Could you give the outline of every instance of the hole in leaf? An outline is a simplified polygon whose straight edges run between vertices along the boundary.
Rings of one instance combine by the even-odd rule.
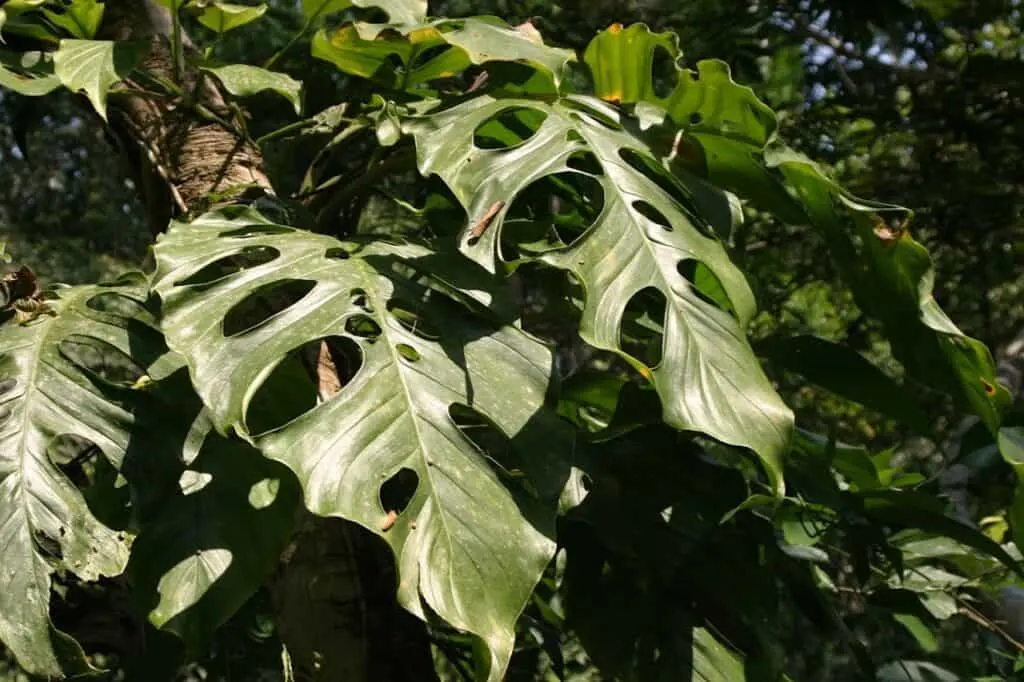
[[[350,293],[351,301],[352,305],[360,308],[369,313],[373,313],[373,308],[369,301],[366,291],[361,288],[353,288]]]
[[[581,151],[571,155],[567,161],[567,165],[573,169],[596,176],[600,176],[604,174],[603,169],[593,154],[589,152]]]
[[[449,44],[445,43],[430,47],[416,54],[410,64],[409,69],[411,71],[417,70],[436,58],[440,57],[453,49]]]
[[[308,280],[285,279],[262,286],[251,293],[244,299],[232,307],[225,316],[222,325],[222,331],[225,337],[236,336],[252,330],[266,322],[276,315],[293,306],[315,288],[315,282]]]
[[[623,313],[620,325],[619,345],[622,350],[645,365],[649,368],[655,367],[661,362],[663,350],[664,322],[667,301],[663,293],[656,288],[648,287],[635,293],[630,299]]]
[[[185,279],[175,282],[176,286],[203,285],[212,283],[234,274],[271,262],[280,256],[280,252],[275,248],[264,246],[249,246],[236,253],[219,259],[205,266]]]
[[[251,434],[257,435],[276,430],[317,406],[319,394],[332,397],[351,381],[362,365],[362,354],[357,343],[350,338],[339,336],[331,336],[306,343],[286,356],[262,382],[255,391],[246,411],[245,422]]]
[[[345,320],[345,331],[353,336],[364,338],[372,343],[379,337],[382,331],[380,325],[373,319],[365,314],[360,313],[349,317]]]
[[[77,434],[65,433],[57,436],[51,440],[46,450],[47,456],[53,463],[62,468],[80,464],[97,455],[101,450],[90,440]]]
[[[417,350],[410,345],[404,343],[396,344],[396,349],[405,360],[411,362],[415,362],[419,360],[421,356]]]
[[[694,259],[682,259],[677,266],[677,271],[691,284],[691,289],[702,301],[736,317],[735,311],[722,283],[712,270],[703,263]]]
[[[639,213],[645,217],[668,231],[673,231],[672,225],[664,214],[646,201],[638,200],[632,202],[633,208]]]
[[[416,472],[409,468],[403,467],[390,477],[381,485],[379,493],[379,501],[382,509],[387,512],[393,511],[397,514],[404,512],[413,498],[417,489],[419,477]]]
[[[669,97],[675,89],[678,79],[679,73],[676,67],[676,63],[671,54],[665,47],[659,45],[654,48],[651,69],[651,76],[654,92],[657,97],[663,99]]]
[[[684,187],[656,161],[651,157],[627,148],[619,149],[619,156],[632,168],[654,183],[680,205],[687,214],[692,225],[703,235],[709,238],[716,238],[708,223],[700,218],[692,198]]]
[[[246,238],[254,236],[267,235],[278,235],[293,232],[293,229],[285,226],[275,225],[265,225],[254,224],[226,231],[219,234],[220,237],[235,238]]]
[[[465,437],[469,440],[484,454],[505,470],[516,468],[515,462],[511,461],[513,457],[510,438],[489,419],[476,409],[460,403],[452,403],[447,410],[452,421],[460,430]]]
[[[572,143],[585,143],[585,140],[581,134],[574,130],[570,129],[566,135],[566,141]]]
[[[418,313],[419,307],[400,299],[391,299],[387,305],[387,309],[404,328],[411,333],[421,338],[433,341],[440,338],[439,330]]]
[[[450,418],[460,431],[481,453],[502,482],[506,484],[527,490],[531,489],[524,474],[518,454],[512,446],[511,439],[487,417],[476,409],[460,403],[452,403],[448,409]]]
[[[610,108],[606,110],[599,109],[595,106],[589,106],[575,99],[565,99],[560,103],[566,107],[582,114],[591,120],[611,130],[618,131],[624,130],[624,128],[614,117],[614,110]],[[577,120],[587,123],[586,119],[574,114],[572,117]]]
[[[15,389],[18,384],[17,380],[12,378],[9,378],[0,380],[0,398],[7,394],[11,392]]]
[[[59,561],[63,559],[63,552],[59,541],[49,536],[42,530],[37,528],[32,531],[33,540],[40,553]]]
[[[703,116],[699,112],[691,113],[688,120],[691,125],[699,125],[703,120]]]
[[[507,149],[521,144],[533,136],[547,118],[547,113],[527,107],[515,107],[506,109],[480,124],[474,132],[473,145],[480,149]]]
[[[573,171],[549,175],[532,183],[517,195],[507,213],[502,232],[502,255],[505,260],[513,260],[523,255],[533,255],[575,243],[596,221],[604,207],[604,192],[600,183],[593,177]]]
[[[107,383],[118,386],[131,386],[145,373],[127,354],[105,341],[92,337],[80,335],[73,335],[60,342],[59,349],[63,356],[78,367],[93,376]]]
[[[145,306],[137,300],[121,294],[110,292],[106,292],[92,297],[85,303],[88,307],[96,311],[118,315],[127,318],[139,318],[147,313]]]
[[[325,254],[325,258],[343,260],[350,258],[351,254],[346,249],[339,247],[333,247],[326,250]]]

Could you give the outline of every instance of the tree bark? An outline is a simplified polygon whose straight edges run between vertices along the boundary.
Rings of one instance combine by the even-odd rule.
[[[435,678],[425,625],[399,607],[395,597],[395,568],[389,547],[372,533],[343,519],[316,517],[302,509],[295,534],[271,583],[279,633],[288,651],[296,680],[400,682]],[[164,231],[170,218],[251,198],[252,193],[274,196],[258,146],[231,126],[199,114],[199,108],[229,122],[232,113],[215,84],[193,68],[173,68],[170,44],[173,27],[168,10],[153,0],[108,0],[99,38],[117,40],[148,40],[151,49],[141,68],[169,82],[178,70],[182,92],[195,94],[194,103],[152,96],[144,82],[126,82],[111,96],[108,107],[110,129],[129,159],[145,202],[154,234]],[[315,376],[318,385],[332,383]]]

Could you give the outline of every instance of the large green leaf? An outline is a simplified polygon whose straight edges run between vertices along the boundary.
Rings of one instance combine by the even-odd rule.
[[[586,293],[579,333],[591,345],[619,353],[655,384],[662,401],[665,421],[676,428],[703,432],[723,442],[752,449],[760,458],[776,491],[782,489],[781,460],[789,445],[793,417],[764,374],[743,332],[755,309],[748,284],[711,228],[707,215],[711,207],[728,203],[723,194],[696,181],[687,185],[676,182],[654,161],[650,147],[624,128],[615,109],[593,98],[571,96],[552,102],[479,97],[435,114],[407,117],[402,127],[416,138],[419,170],[423,175],[438,174],[471,216],[460,243],[464,253],[494,273],[501,268],[502,238],[511,206],[520,194],[527,200],[534,184],[559,173],[559,178],[582,178],[599,186],[601,196],[590,201],[604,206],[571,245],[558,240],[537,256],[550,264],[573,273]],[[641,322],[664,332],[660,361],[652,365],[627,352],[619,340],[628,304],[653,289],[665,298],[664,317]],[[505,148],[482,148],[477,142],[485,134]],[[578,197],[558,197],[583,208]]]
[[[664,50],[675,60],[679,56],[674,37],[651,33],[643,26],[603,31],[587,49],[585,60],[594,76],[596,91],[611,102],[662,108],[663,125],[651,124],[647,136],[663,161],[679,172],[697,174],[755,204],[787,222],[813,225],[823,236],[860,309],[883,322],[895,356],[914,378],[948,393],[980,416],[994,433],[1010,396],[995,380],[993,359],[983,344],[964,335],[941,310],[931,295],[934,272],[927,250],[910,237],[905,227],[911,213],[899,207],[856,199],[831,180],[810,161],[786,149],[768,146],[775,131],[775,115],[747,88],[734,84],[724,63],[716,61],[699,62],[697,73],[677,67],[677,82],[669,95],[659,98],[651,75],[655,50]]]
[[[499,18],[486,16],[453,20],[443,19],[424,24],[396,27],[361,23],[347,24],[333,31],[320,31],[313,37],[312,50],[313,56],[329,61],[345,72],[370,79],[386,87],[405,90],[411,90],[437,79],[452,77],[475,65],[491,62],[513,62],[525,64],[541,73],[553,90],[561,81],[565,65],[576,58],[572,51],[544,45],[541,36],[530,23],[513,28]],[[397,57],[402,66],[396,69],[392,61]],[[449,49],[437,50],[447,44]]]
[[[303,11],[309,22],[321,19],[329,14],[343,11],[353,6],[363,8],[378,8],[384,10],[388,15],[389,21],[394,24],[414,24],[424,20],[427,13],[427,0],[302,0],[301,5]]]
[[[63,451],[53,449],[71,437],[96,446],[115,469],[119,468],[134,425],[130,407],[138,392],[129,388],[138,372],[129,355],[138,363],[160,352],[160,335],[140,321],[144,319],[145,281],[140,277],[119,286],[88,286],[57,289],[36,318],[21,325],[10,318],[0,326],[0,552],[4,567],[0,572],[0,638],[24,668],[40,675],[60,675],[63,664],[73,671],[86,667],[80,650],[67,636],[54,630],[49,620],[50,574],[58,567],[87,580],[120,574],[128,557],[126,537],[96,520],[82,495],[57,464]]]
[[[419,245],[347,242],[270,223],[252,210],[237,215],[209,214],[189,224],[174,224],[155,248],[157,267],[155,286],[162,300],[165,332],[172,348],[185,355],[196,387],[219,430],[233,429],[296,472],[312,512],[351,519],[382,536],[395,551],[400,575],[398,599],[410,611],[425,618],[424,604],[450,624],[480,636],[490,649],[489,679],[499,680],[513,648],[515,621],[555,550],[551,535],[555,507],[567,474],[565,463],[571,443],[560,421],[544,407],[553,358],[546,347],[516,329],[493,322],[466,307],[476,305],[470,297],[449,298],[444,291],[487,289],[489,278],[463,261],[462,269],[445,272],[444,261]],[[274,381],[275,368],[288,368],[292,351],[323,338],[345,358],[344,387],[331,399],[262,434],[252,413],[261,384]],[[483,454],[458,425],[457,416],[471,410],[509,440],[508,452]],[[247,320],[248,329],[237,329],[239,312],[261,300],[274,308],[272,290],[283,285],[305,295],[261,321]],[[388,503],[388,488],[404,479],[408,501]]]
[[[53,55],[55,73],[65,87],[73,91],[83,90],[100,116],[106,119],[106,98],[112,86],[126,77],[134,67],[140,56],[138,46],[130,43],[94,40],[62,40],[59,48]]]

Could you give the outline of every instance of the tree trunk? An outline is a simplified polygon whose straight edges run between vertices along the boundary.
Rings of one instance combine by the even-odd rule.
[[[271,585],[279,632],[288,651],[296,680],[400,682],[434,678],[425,625],[396,605],[394,560],[387,545],[365,529],[341,519],[316,517],[303,510],[293,539],[283,557]],[[217,205],[246,200],[254,194],[274,196],[258,146],[231,127],[199,115],[196,108],[183,103],[145,96],[141,83],[128,82],[111,96],[108,109],[111,132],[119,142],[136,175],[154,234],[165,229],[170,218],[211,208],[210,193],[217,193]],[[149,40],[152,49],[141,68],[172,82],[175,71],[169,45],[173,27],[169,11],[153,0],[108,0],[99,38],[119,40]],[[226,122],[232,115],[215,83],[194,69],[180,67],[182,92],[194,92],[199,105]]]

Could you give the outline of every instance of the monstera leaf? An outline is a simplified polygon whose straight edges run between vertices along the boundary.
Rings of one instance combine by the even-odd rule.
[[[662,97],[652,79],[652,64],[659,49],[676,61],[680,55],[675,36],[653,33],[640,24],[626,29],[614,26],[597,37],[586,50],[585,61],[593,75],[596,93],[614,103],[661,108],[661,124],[651,124],[645,135],[662,160],[679,173],[696,174],[791,223],[811,225],[823,235],[834,260],[861,309],[883,323],[895,356],[915,379],[946,392],[979,415],[994,433],[1010,395],[996,381],[993,361],[985,345],[963,334],[938,306],[931,294],[935,272],[928,251],[911,237],[907,228],[912,214],[901,207],[857,199],[845,191],[808,159],[771,143],[776,126],[775,115],[748,89],[732,81],[725,63],[715,60],[699,62],[697,72],[676,67],[676,84]]]
[[[496,273],[515,228],[536,232],[550,203],[569,208],[569,216],[554,218],[555,239],[533,234],[517,246],[523,253],[570,272],[585,292],[580,334],[591,345],[619,353],[654,383],[662,402],[665,421],[676,428],[703,432],[723,442],[752,449],[761,458],[775,491],[782,489],[781,458],[788,447],[793,416],[766,378],[742,331],[754,312],[753,296],[742,274],[731,261],[709,220],[731,219],[726,196],[695,179],[689,185],[678,182],[657,163],[650,148],[626,128],[615,109],[594,98],[571,96],[552,102],[480,97],[435,114],[406,117],[402,128],[415,137],[420,173],[442,178],[471,217],[460,243],[464,254]],[[623,338],[634,326],[654,331],[655,360],[646,359],[625,349]],[[626,312],[652,299],[656,302],[632,319]],[[514,211],[532,203],[538,210],[523,216]]]
[[[383,86],[403,90],[413,90],[434,80],[456,76],[472,66],[492,62],[513,62],[525,64],[539,73],[548,81],[549,89],[554,89],[561,80],[563,68],[576,57],[572,51],[544,45],[539,33],[529,22],[513,28],[499,18],[486,16],[454,20],[443,19],[424,24],[397,27],[359,23],[347,24],[331,32],[320,31],[313,38],[312,55],[332,63],[347,73],[370,79]],[[396,58],[402,64],[397,69],[392,63]]]
[[[157,264],[155,287],[162,300],[164,329],[170,346],[186,357],[194,383],[219,430],[233,429],[296,473],[311,511],[351,519],[380,535],[395,551],[400,577],[398,598],[407,610],[426,618],[424,604],[450,624],[481,637],[490,650],[489,679],[500,679],[513,647],[515,621],[553,553],[552,521],[567,469],[563,463],[572,445],[560,421],[544,408],[553,359],[548,348],[518,330],[474,311],[476,297],[457,292],[487,288],[490,277],[467,266],[446,272],[445,260],[422,246],[407,243],[345,242],[268,222],[259,213],[251,210],[236,214],[208,214],[189,224],[174,224],[155,248]],[[334,396],[280,425],[257,425],[260,385],[295,386],[291,379],[274,382],[278,371],[293,372],[298,365],[294,352],[311,344],[320,367],[334,367],[336,378],[320,373],[321,393]],[[485,432],[491,436],[479,446],[469,436]]]
[[[142,371],[134,364],[158,356],[162,345],[158,333],[144,323],[145,280],[140,276],[114,286],[89,286],[56,289],[45,301],[37,300],[28,320],[7,319],[0,327],[0,551],[4,566],[0,573],[0,639],[15,655],[22,666],[36,674],[58,676],[62,670],[83,670],[86,666],[81,650],[71,639],[54,629],[49,620],[50,576],[55,569],[70,571],[85,581],[120,574],[129,555],[125,536],[99,522],[68,475],[93,447],[101,451],[107,466],[120,467],[133,428],[132,401],[137,392],[130,388]]]

